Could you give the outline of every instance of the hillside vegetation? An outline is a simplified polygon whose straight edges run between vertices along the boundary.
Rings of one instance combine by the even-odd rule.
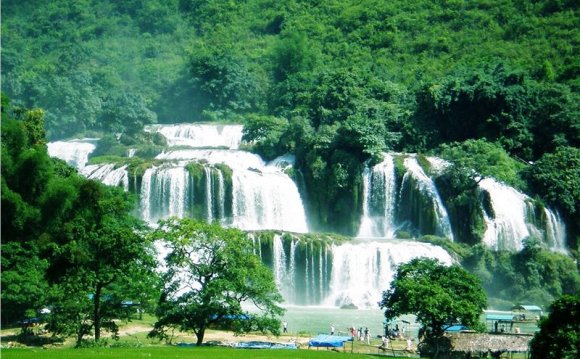
[[[118,133],[140,142],[139,132],[145,124],[208,121],[244,123],[246,140],[252,140],[253,150],[268,160],[290,151],[297,155],[296,167],[303,176],[314,230],[334,229],[343,234],[352,234],[361,209],[361,174],[365,164],[376,162],[386,150],[441,155],[455,164],[441,179],[446,185],[445,202],[457,213],[467,213],[480,206],[474,189],[474,173],[495,177],[558,209],[566,221],[571,255],[577,256],[580,228],[580,71],[578,1],[568,0],[419,0],[415,1],[345,0],[243,0],[76,0],[7,0],[2,2],[2,105],[2,204],[3,274],[12,269],[12,283],[29,283],[3,295],[3,306],[13,305],[14,320],[28,309],[41,305],[48,284],[40,279],[51,263],[44,252],[60,233],[51,233],[73,217],[79,179],[64,164],[50,160],[44,148],[44,123],[48,140],[77,136],[103,136],[113,148]],[[483,278],[486,289],[499,291],[499,298],[524,297],[533,289],[533,298],[546,302],[579,284],[577,269],[569,257],[540,250],[531,240],[521,254],[492,253],[477,246],[477,239],[464,237],[458,240],[476,246],[462,258],[466,266]],[[33,253],[28,261],[22,253]],[[466,226],[464,233],[476,231]]]

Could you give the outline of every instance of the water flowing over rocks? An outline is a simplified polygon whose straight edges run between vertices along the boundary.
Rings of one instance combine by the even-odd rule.
[[[158,220],[172,216],[191,217],[249,231],[254,244],[254,251],[273,271],[277,283],[287,303],[297,305],[321,305],[337,307],[376,308],[382,292],[387,289],[398,265],[417,257],[431,257],[449,265],[454,259],[440,247],[415,241],[396,239],[403,231],[409,237],[433,235],[456,241],[448,212],[434,180],[450,163],[435,157],[426,157],[429,169],[423,168],[417,154],[385,153],[379,163],[366,166],[362,175],[362,214],[356,239],[310,233],[304,197],[293,178],[295,158],[290,153],[267,163],[258,155],[241,150],[243,125],[179,124],[147,126],[146,132],[163,134],[170,146],[153,159],[144,161],[137,167],[132,167],[140,152],[134,149],[127,152],[127,162],[87,164],[90,155],[98,145],[98,139],[89,139],[51,142],[48,146],[50,155],[65,160],[85,176],[139,195],[138,215],[153,226]],[[481,242],[495,250],[522,250],[524,239],[532,236],[541,238],[545,246],[566,254],[565,240],[566,232],[564,223],[557,213],[538,205],[528,196],[491,178],[479,181],[480,192],[487,195],[489,206],[482,206],[481,215],[486,227]]]

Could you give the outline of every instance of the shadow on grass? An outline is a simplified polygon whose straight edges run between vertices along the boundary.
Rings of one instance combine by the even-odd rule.
[[[6,335],[0,336],[0,342],[2,343],[2,347],[16,347],[20,346],[41,347],[48,345],[62,345],[65,341],[61,338],[51,336],[26,333],[20,333],[18,334]]]

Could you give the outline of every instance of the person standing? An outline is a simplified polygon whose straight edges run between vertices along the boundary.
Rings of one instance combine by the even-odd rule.
[[[369,346],[370,344],[370,332],[367,326],[364,331],[364,333],[365,341],[366,341]]]
[[[331,325],[331,331],[330,335],[334,335],[335,329],[334,325]]]
[[[283,333],[287,333],[288,325],[287,321],[285,320],[283,323]]]

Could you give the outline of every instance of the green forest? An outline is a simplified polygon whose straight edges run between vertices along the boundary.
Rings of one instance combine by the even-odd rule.
[[[360,211],[362,170],[365,164],[379,161],[383,152],[394,151],[439,156],[454,163],[438,180],[448,189],[442,195],[450,211],[470,217],[481,200],[474,191],[477,175],[495,177],[561,213],[567,225],[569,255],[548,252],[531,237],[521,252],[490,251],[480,243],[481,228],[469,221],[454,223],[460,236],[458,243],[444,243],[438,237],[422,239],[447,246],[467,269],[479,277],[488,294],[499,304],[527,298],[546,305],[564,293],[576,293],[580,287],[577,263],[580,240],[580,31],[579,2],[571,0],[325,0],[321,1],[299,0],[81,0],[75,1],[5,0],[2,4],[2,323],[16,321],[40,308],[49,298],[70,305],[54,323],[55,333],[85,335],[89,329],[77,318],[99,310],[90,299],[74,301],[78,293],[105,293],[118,302],[131,296],[153,312],[159,283],[151,278],[155,258],[143,224],[130,215],[135,199],[130,194],[85,180],[63,162],[47,156],[46,141],[70,138],[101,137],[102,146],[95,155],[118,159],[119,148],[143,146],[152,158],[162,150],[162,141],[142,133],[143,125],[194,122],[243,123],[248,148],[268,160],[289,152],[296,154],[296,169],[305,185],[314,229],[352,235]],[[102,325],[114,326],[112,319],[123,315],[118,309],[103,311]],[[125,249],[108,257],[112,247]]]

